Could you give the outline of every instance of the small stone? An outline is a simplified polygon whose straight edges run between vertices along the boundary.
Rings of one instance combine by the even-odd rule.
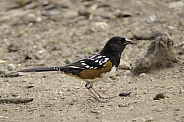
[[[180,94],[184,94],[184,86],[182,87],[180,87],[179,95]]]
[[[0,63],[6,63],[6,61],[4,60],[0,60]]]
[[[116,17],[113,13],[107,12],[103,12],[99,15],[103,18],[106,19],[116,19]]]
[[[164,99],[165,97],[166,96],[162,93],[157,94],[153,99],[156,100]]]
[[[151,81],[155,81],[153,80],[156,78],[152,77],[150,79]]]
[[[27,17],[26,15],[24,19],[27,21],[29,22],[27,23],[35,23],[36,22],[36,18],[37,18],[35,14],[31,13],[27,15]]]
[[[127,70],[131,69],[131,67],[129,63],[121,59],[120,63],[119,68],[125,69],[129,69]]]
[[[146,18],[145,17],[145,21],[148,23],[151,23],[155,21],[157,19],[156,15],[152,15]]]
[[[123,92],[119,93],[120,98],[121,97],[125,97],[129,96],[132,92],[130,91],[128,92]]]
[[[122,11],[118,9],[114,12],[114,14],[116,17],[117,18],[130,17],[133,15],[133,14],[128,11]]]
[[[42,20],[43,19],[39,17],[35,20],[38,22],[41,22]]]
[[[8,64],[7,69],[10,71],[14,70],[16,67],[14,64]]]
[[[35,86],[31,85],[26,86],[27,89],[33,88]]]
[[[67,19],[71,19],[75,18],[79,16],[78,12],[74,10],[68,10],[63,13],[63,17]]]
[[[184,6],[184,2],[180,1],[173,1],[175,2],[170,2],[168,6],[170,7],[168,8],[175,9],[182,9]]]
[[[131,121],[133,122],[143,122],[147,121],[143,118],[136,118]]]
[[[154,118],[149,116],[146,116],[145,121],[146,122],[150,122],[154,121]]]
[[[45,117],[47,115],[43,114],[40,114],[41,117]]]
[[[142,73],[138,76],[142,77],[146,77],[146,73]]]
[[[68,58],[63,61],[67,64],[73,63],[72,62],[74,61],[70,58]]]
[[[50,2],[48,0],[44,0],[42,1],[41,1],[43,6],[45,6],[49,5]]]
[[[29,9],[34,9],[37,5],[37,3],[35,2],[31,2],[31,3],[25,6],[24,9],[28,10]]]
[[[8,117],[6,116],[0,116],[0,120],[4,119],[8,119]]]
[[[53,100],[57,100],[59,98],[54,97]]]
[[[58,92],[58,95],[63,95],[65,93],[63,92]]]
[[[118,104],[118,107],[128,107],[128,104]]]
[[[129,70],[126,70],[123,74],[126,76],[131,76],[132,74],[133,73]]]
[[[94,32],[98,30],[101,31],[101,30],[105,30],[109,29],[109,25],[105,22],[94,22],[96,23],[92,23],[92,27],[89,29]]]
[[[95,109],[93,109],[89,112],[93,113],[97,113],[96,114],[100,113],[100,111]]]
[[[15,52],[19,50],[19,45],[15,43],[10,43],[12,44],[9,44],[7,48],[8,52]]]
[[[31,27],[35,24],[32,23],[28,23],[28,26]]]
[[[184,55],[184,51],[178,51],[178,55]]]
[[[50,10],[55,8],[55,4],[50,4],[44,7],[45,10]]]

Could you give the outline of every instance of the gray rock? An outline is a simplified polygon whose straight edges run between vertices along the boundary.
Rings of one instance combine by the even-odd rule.
[[[7,69],[10,71],[14,70],[16,67],[14,64],[8,64]]]
[[[184,7],[184,2],[182,1],[173,1],[175,2],[170,2],[168,5],[169,8],[174,9],[183,9]]]
[[[78,12],[74,10],[68,10],[63,13],[63,18],[70,19],[71,19],[75,18],[79,16]]]

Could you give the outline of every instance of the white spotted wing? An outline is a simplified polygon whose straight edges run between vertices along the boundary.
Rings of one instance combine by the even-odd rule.
[[[100,54],[95,54],[97,55],[93,55],[87,58],[79,60],[64,67],[66,68],[81,69],[99,69],[104,67],[105,63],[107,63],[109,60],[109,58]]]

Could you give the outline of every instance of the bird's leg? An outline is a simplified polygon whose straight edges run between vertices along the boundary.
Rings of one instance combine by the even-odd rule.
[[[109,99],[108,98],[101,95],[92,87],[91,89],[99,96],[99,98],[105,99]]]
[[[87,81],[85,85],[85,86],[96,98],[99,97],[99,94],[93,91],[95,90],[92,89],[93,85],[93,82]]]
[[[95,97],[98,101],[102,102],[106,102],[107,101],[100,99],[103,98],[93,87],[93,82],[87,81],[85,86]]]
[[[103,99],[107,99],[106,98],[100,95],[93,87],[93,82],[87,81],[85,86],[95,97],[98,101],[102,102],[106,102],[108,101]]]

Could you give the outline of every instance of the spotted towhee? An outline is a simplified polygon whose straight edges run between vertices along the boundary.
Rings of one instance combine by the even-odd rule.
[[[117,36],[113,36],[115,37],[110,38],[102,50],[102,51],[87,58],[81,59],[77,61],[62,67],[46,67],[32,68],[19,71],[20,72],[38,72],[55,71],[59,71],[67,75],[74,76],[86,81],[86,83],[85,87],[95,96],[97,100],[102,101],[104,101],[102,96],[93,88],[93,83],[99,81],[104,80],[108,78],[113,75],[117,69],[118,65],[119,66],[121,54],[126,46],[127,44],[131,44],[133,43],[129,40],[123,37]]]

